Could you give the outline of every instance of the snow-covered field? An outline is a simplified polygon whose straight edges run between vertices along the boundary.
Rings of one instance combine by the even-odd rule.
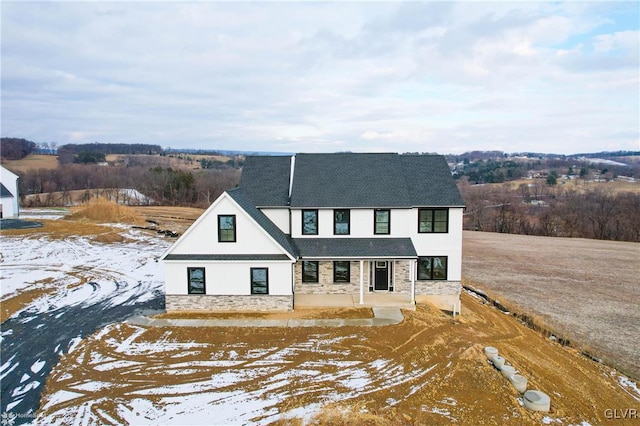
[[[62,240],[51,240],[34,233],[24,237],[2,236],[0,248],[0,283],[0,302],[8,305],[20,299],[19,308],[3,323],[1,333],[2,357],[0,369],[2,384],[2,411],[26,415],[37,410],[40,394],[47,376],[60,355],[66,353],[81,339],[107,324],[125,319],[140,309],[163,308],[163,282],[161,264],[155,261],[172,242],[155,236],[121,228],[129,243],[101,244],[82,237],[72,237]],[[54,212],[48,213],[43,211],[34,216],[52,218],[58,215]]]

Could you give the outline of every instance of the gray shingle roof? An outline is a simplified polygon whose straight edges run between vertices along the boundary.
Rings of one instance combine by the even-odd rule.
[[[291,167],[291,156],[247,156],[244,164],[239,186],[243,188],[253,201],[255,206],[260,207],[288,206],[289,196],[289,182]]]
[[[464,202],[456,186],[444,157],[439,155],[413,155],[390,153],[335,153],[331,154],[296,154],[291,200],[288,199],[290,167],[290,157],[247,157],[240,183],[257,207],[281,206],[297,208],[334,208],[415,207],[422,206],[443,207],[464,206]]]
[[[288,236],[269,219],[266,215],[256,208],[245,192],[242,188],[237,188],[226,191],[239,205],[244,210],[284,249],[292,256],[296,258],[296,252],[291,243],[290,237]]]
[[[379,257],[410,258],[417,257],[417,253],[412,243],[410,238],[296,238],[293,241],[298,250],[299,255],[303,258],[327,258],[325,257],[337,258],[341,257],[360,258],[366,257],[371,258]]]
[[[338,153],[334,154],[296,154],[295,170],[291,202],[291,207],[394,207],[407,206],[411,203],[406,186],[405,179],[396,154],[371,154]]]
[[[413,206],[426,206],[443,207],[464,206],[464,201],[451,174],[448,164],[443,156],[435,155],[415,155],[406,154],[398,156],[404,173],[411,204]]]
[[[7,197],[7,198],[9,197],[13,198],[14,196],[4,185],[0,183],[0,197],[4,198]]]

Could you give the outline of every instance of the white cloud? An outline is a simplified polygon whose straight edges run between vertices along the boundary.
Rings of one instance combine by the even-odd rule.
[[[314,151],[325,150],[439,151],[481,149],[536,150],[543,144],[563,152],[586,151],[638,139],[638,24],[626,29],[629,3],[524,3],[502,2],[353,3],[99,2],[3,3],[2,16],[2,136],[20,136],[37,141],[78,142],[144,142],[176,147],[260,150]]]
[[[597,52],[608,52],[616,50],[634,51],[637,52],[640,47],[640,32],[636,31],[624,31],[620,32],[616,32],[611,34],[604,34],[594,37],[594,47]]]

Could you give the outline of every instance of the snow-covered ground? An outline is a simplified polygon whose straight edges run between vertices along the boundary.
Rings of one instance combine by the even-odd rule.
[[[168,328],[157,342],[150,340],[146,329],[134,325],[114,324],[82,342],[70,355],[74,366],[55,380],[65,383],[43,401],[44,416],[37,421],[49,425],[92,424],[108,421],[117,424],[190,424],[268,424],[282,418],[302,418],[312,416],[327,404],[343,401],[405,385],[411,390],[403,396],[407,398],[429,384],[428,375],[437,364],[426,366],[405,366],[396,360],[372,359],[362,355],[360,350],[346,350],[360,339],[355,335],[316,334],[294,344],[283,346],[242,345],[223,343],[207,343],[182,340]],[[287,409],[281,403],[299,395],[306,395],[311,402],[302,407]],[[127,391],[114,401],[109,396],[109,390],[126,387]],[[87,382],[85,374],[102,376],[103,380]],[[401,401],[387,401],[390,407]],[[158,363],[162,359],[160,374]]]
[[[26,237],[3,236],[0,242],[0,302],[9,304],[18,299],[20,308],[1,324],[2,359],[0,370],[2,385],[1,411],[23,416],[15,418],[16,424],[22,422],[38,408],[40,394],[47,376],[60,355],[67,352],[83,338],[110,323],[120,321],[142,309],[163,309],[163,281],[161,265],[155,261],[168,247],[171,241],[137,231],[122,229],[129,242],[113,244],[97,243],[83,237],[72,237],[62,240],[51,240],[34,233]],[[41,211],[35,217],[55,217],[57,213]]]

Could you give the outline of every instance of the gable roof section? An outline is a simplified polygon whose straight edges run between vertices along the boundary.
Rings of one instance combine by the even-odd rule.
[[[417,253],[413,244],[410,238],[296,238],[294,242],[301,258],[319,258],[354,257],[361,258],[365,257],[374,258],[413,258],[417,257]]]
[[[465,205],[451,173],[445,158],[439,155],[420,155],[404,154],[399,156],[400,167],[403,170],[409,194],[411,206],[458,207],[462,207]]]
[[[253,202],[253,205],[259,207],[288,207],[289,195],[289,184],[291,169],[291,156],[248,156],[245,160],[239,186],[243,188],[246,193]]]
[[[297,253],[288,236],[283,233],[271,220],[254,206],[240,187],[226,191],[220,195],[198,219],[188,228],[186,232],[161,255],[161,260],[246,260],[250,259],[259,260],[292,260],[297,257]],[[189,239],[194,232],[198,233],[213,210],[221,203],[223,199],[227,199],[240,211],[244,212],[264,234],[282,250],[282,254],[244,254],[240,253],[230,254],[217,254],[185,253],[175,252],[181,244]]]
[[[293,257],[296,257],[296,251],[294,247],[291,243],[290,238],[268,218],[265,214],[258,210],[249,198],[246,193],[242,188],[234,188],[236,189],[226,191],[229,196],[264,230],[288,253]]]
[[[4,186],[5,185],[0,183],[0,197],[3,198],[12,198],[15,196]]]

